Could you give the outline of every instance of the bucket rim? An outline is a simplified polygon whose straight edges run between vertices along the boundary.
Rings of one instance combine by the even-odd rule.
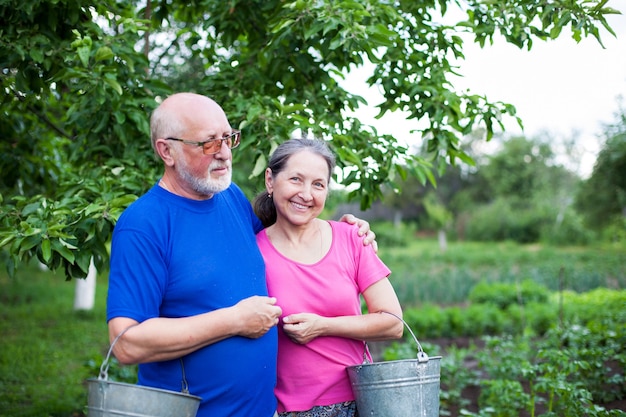
[[[402,359],[387,361],[372,362],[353,365],[345,367],[348,369],[354,369],[358,368],[375,366],[386,365],[396,363],[408,363],[408,362],[420,364],[427,364],[430,360],[436,361],[441,360],[443,356],[433,356],[429,357],[428,361],[420,361],[417,359]]]
[[[114,385],[122,387],[126,387],[155,392],[179,396],[195,400],[199,402],[203,399],[202,398],[193,394],[176,391],[153,387],[135,384],[113,381],[107,379],[95,378],[90,378],[85,380],[88,384],[91,383]]]

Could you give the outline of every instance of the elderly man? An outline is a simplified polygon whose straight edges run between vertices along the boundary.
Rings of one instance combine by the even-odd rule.
[[[164,100],[151,116],[151,138],[153,148],[164,164],[164,174],[157,184],[128,208],[119,219],[113,235],[107,307],[107,317],[111,342],[121,334],[114,347],[114,355],[123,364],[139,364],[139,384],[178,392],[184,376],[191,394],[202,397],[198,417],[270,417],[275,414],[276,402],[273,390],[276,382],[277,333],[276,328],[281,311],[275,299],[267,296],[264,263],[255,241],[255,234],[263,228],[242,191],[231,180],[232,149],[240,143],[240,132],[232,129],[222,108],[208,97],[190,93],[178,93]],[[374,239],[366,222],[360,222],[365,244]],[[351,223],[357,220],[347,216]]]

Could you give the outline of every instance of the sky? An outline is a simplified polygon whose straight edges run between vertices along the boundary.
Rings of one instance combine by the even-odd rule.
[[[592,37],[584,38],[578,43],[572,39],[570,30],[564,30],[558,39],[551,41],[534,40],[531,50],[522,50],[498,37],[493,44],[482,49],[468,38],[464,44],[465,60],[458,63],[462,78],[452,79],[455,89],[486,96],[489,101],[502,101],[514,105],[524,125],[524,135],[530,138],[546,132],[555,137],[570,138],[576,136],[579,159],[575,167],[570,167],[584,177],[589,175],[601,144],[602,125],[615,121],[615,114],[619,109],[619,96],[623,97],[626,106],[626,0],[611,0],[608,5],[621,11],[622,15],[610,16],[607,20],[616,33],[617,38],[601,27],[600,32],[605,49]],[[359,114],[363,122],[374,126],[381,132],[418,140],[416,134],[410,135],[409,131],[416,127],[415,121],[406,121],[402,114],[395,114],[378,121],[374,119],[375,109],[362,109]],[[365,97],[371,106],[380,101],[380,97],[375,89],[348,89]],[[505,120],[507,134],[522,134],[521,130],[514,119]],[[354,82],[364,82],[367,76],[367,69],[363,68],[355,73]]]

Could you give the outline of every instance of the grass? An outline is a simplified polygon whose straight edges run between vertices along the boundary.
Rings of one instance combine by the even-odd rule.
[[[19,269],[16,279],[9,279],[4,272],[4,266],[0,270],[0,391],[0,417],[83,417],[87,399],[87,390],[84,380],[97,376],[99,367],[108,348],[108,333],[105,321],[106,273],[99,274],[95,308],[89,312],[72,311],[75,283],[65,281],[62,273],[43,272],[34,264]],[[595,248],[558,248],[535,246],[522,246],[511,243],[494,244],[450,243],[445,253],[440,252],[436,241],[415,239],[407,245],[400,247],[381,246],[379,254],[392,270],[392,281],[405,308],[418,306],[423,303],[454,304],[465,302],[472,287],[481,280],[511,282],[528,278],[544,283],[551,289],[557,289],[562,268],[566,288],[583,291],[599,287],[626,288],[626,249],[613,247]]]
[[[425,303],[448,305],[464,303],[473,287],[481,281],[514,283],[529,279],[545,286],[552,291],[563,289],[582,292],[601,287],[616,289],[626,288],[626,250],[625,246],[579,247],[565,248],[537,245],[520,245],[512,242],[492,243],[450,242],[445,252],[441,251],[435,240],[416,239],[403,247],[380,247],[379,254],[392,271],[391,280],[404,307],[417,307]]]
[[[74,283],[64,281],[63,275],[40,271],[37,267],[28,267],[19,271],[16,279],[11,280],[4,274],[0,275],[0,332],[3,336],[0,340],[0,417],[80,416],[87,401],[84,380],[98,375],[86,365],[95,360],[99,363],[108,346],[108,332],[105,321],[106,282],[101,279],[97,289],[94,311],[84,312],[73,311]]]

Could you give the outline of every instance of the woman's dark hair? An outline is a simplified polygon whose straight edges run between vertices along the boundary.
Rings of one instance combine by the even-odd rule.
[[[284,169],[290,157],[302,151],[308,151],[318,155],[326,160],[328,167],[328,181],[330,181],[335,165],[335,157],[325,142],[317,139],[289,139],[278,146],[270,158],[268,165],[272,172],[273,178]],[[277,218],[277,212],[272,198],[267,192],[263,192],[256,196],[253,202],[253,208],[255,213],[266,228],[275,223]]]

